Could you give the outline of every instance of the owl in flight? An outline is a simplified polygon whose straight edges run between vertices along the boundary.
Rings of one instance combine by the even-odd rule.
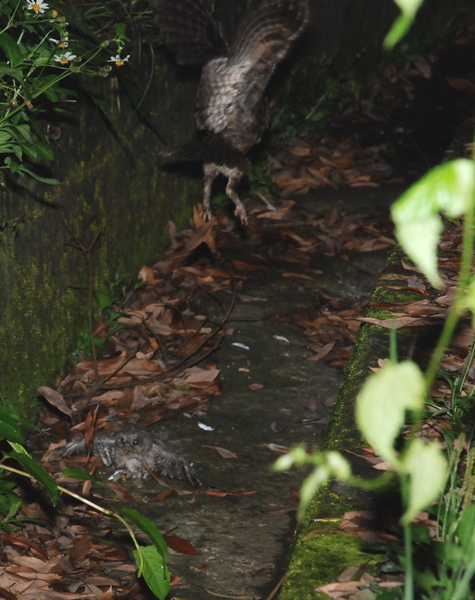
[[[210,217],[210,201],[213,182],[220,173],[227,178],[226,194],[235,204],[235,214],[243,223],[247,222],[246,211],[235,190],[243,175],[250,171],[251,165],[246,154],[260,139],[269,122],[264,95],[268,83],[277,65],[287,55],[292,44],[303,32],[309,19],[309,0],[263,0],[249,12],[239,24],[232,42],[228,46],[220,25],[212,15],[207,0],[157,0],[157,20],[161,36],[166,46],[176,54],[176,62],[181,65],[203,65],[197,93],[196,123],[200,134],[200,141],[165,150],[160,154],[174,162],[199,161],[203,163],[204,177],[204,205],[206,217]]]

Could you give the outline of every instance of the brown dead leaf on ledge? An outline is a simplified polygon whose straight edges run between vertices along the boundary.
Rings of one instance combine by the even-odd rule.
[[[379,578],[374,577],[367,573],[363,573],[358,581],[339,581],[321,586],[315,589],[315,591],[322,593],[336,600],[344,600],[350,596],[358,593],[362,588],[366,588],[372,583],[377,583],[382,588],[388,588],[399,587],[403,585],[403,581],[384,581]]]

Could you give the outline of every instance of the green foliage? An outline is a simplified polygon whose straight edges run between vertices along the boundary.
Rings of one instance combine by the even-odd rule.
[[[139,576],[143,575],[149,587],[160,599],[164,599],[167,595],[170,587],[170,574],[167,566],[168,556],[168,550],[164,538],[153,523],[134,509],[124,508],[120,512],[144,532],[148,535],[152,542],[153,546],[141,547],[137,546],[136,550],[134,550],[134,556],[139,568]]]
[[[471,448],[466,454],[463,449],[466,439],[462,436],[454,445],[448,449],[450,468],[450,482],[447,493],[442,496],[437,507],[437,517],[439,528],[437,542],[423,545],[424,551],[434,556],[432,567],[415,571],[415,579],[422,592],[422,598],[429,600],[464,600],[470,597],[471,583],[475,575],[475,563],[474,559],[475,545],[475,507],[472,503],[475,484],[474,464],[475,448]],[[460,473],[465,470],[463,481],[459,483]]]
[[[22,445],[14,442],[9,442],[13,449],[7,456],[16,460],[25,470],[32,477],[39,482],[43,484],[48,491],[53,504],[57,503],[59,494],[57,486],[54,480],[46,471],[43,466],[36,461],[30,456]]]
[[[22,501],[14,491],[17,483],[0,470],[0,529],[9,532],[11,529],[11,525],[21,523],[21,519],[16,518],[21,507]],[[24,443],[24,437],[20,425],[24,421],[17,412],[4,406],[0,406],[0,441],[4,442],[10,440],[14,443],[19,444]]]
[[[121,514],[131,521],[145,533],[148,535],[165,563],[168,558],[168,551],[166,543],[163,537],[155,525],[155,524],[134,509],[125,508],[121,508]]]
[[[475,488],[474,460],[475,449],[469,449],[464,481],[460,485],[459,476],[463,460],[461,451],[453,452],[453,438],[448,437],[446,456],[437,442],[425,443],[418,437],[419,423],[431,384],[460,316],[468,309],[475,319],[475,282],[471,271],[474,244],[475,180],[475,161],[459,159],[432,170],[404,194],[394,205],[392,211],[398,239],[404,249],[434,285],[441,286],[442,282],[437,271],[437,248],[442,228],[440,212],[465,218],[463,247],[458,289],[430,363],[425,373],[412,361],[397,363],[393,360],[371,375],[362,387],[356,403],[356,420],[359,428],[373,448],[399,477],[404,511],[401,521],[405,538],[405,554],[404,561],[406,573],[405,600],[413,599],[413,575],[428,599],[462,600],[468,597],[471,582],[475,575],[475,512],[471,502]],[[436,556],[436,567],[414,573],[412,559],[412,528],[410,523],[419,512],[431,506],[439,498],[438,521],[441,534],[436,545],[431,548]],[[316,458],[304,459],[299,448],[277,462],[278,468],[312,461],[316,468],[303,485],[304,508],[319,487],[331,477],[335,477],[362,488],[365,484],[353,477],[347,467],[335,469],[335,453],[322,453]],[[458,418],[462,419],[460,398],[467,368],[459,381],[453,385],[452,414],[458,411]],[[410,434],[401,442],[401,435],[408,420],[412,424]],[[469,352],[469,357],[474,358],[475,340]]]
[[[0,440],[7,440],[19,443],[24,443],[24,436],[21,428],[21,424],[27,421],[15,411],[5,406],[0,406]]]
[[[472,206],[475,188],[475,163],[468,159],[459,159],[444,164],[433,169],[407,191],[392,207],[391,212],[393,220],[396,226],[396,236],[406,252],[423,271],[434,287],[442,287],[442,282],[437,272],[437,245],[443,226],[440,211],[451,217],[456,217],[466,214]]]
[[[34,3],[23,0],[3,0],[0,18],[0,170],[23,176],[28,175],[46,184],[58,184],[57,180],[40,174],[36,167],[30,168],[27,163],[37,164],[52,161],[53,155],[42,119],[51,111],[61,114],[64,110],[64,100],[74,97],[73,86],[65,87],[64,82],[72,77],[106,77],[114,66],[121,67],[130,57],[123,54],[129,40],[127,36],[127,22],[141,17],[142,13],[133,14],[134,8],[129,9],[119,0],[112,0],[98,4],[93,2],[74,8],[58,0]]]
[[[160,555],[155,546],[148,546],[146,547],[139,547],[134,550],[133,554],[139,568],[139,576],[143,575],[151,591],[160,599],[164,600],[168,594],[170,587],[170,575],[168,570],[164,564]]]
[[[22,520],[16,518],[22,506],[22,500],[13,491],[17,483],[0,471],[0,529],[7,532],[11,532],[11,526],[21,524]]]
[[[368,378],[360,393],[356,408],[356,417],[358,426],[372,447],[387,461],[393,466],[399,466],[394,445],[406,420],[406,411],[411,411],[417,420],[423,410],[425,389],[423,376],[418,367],[410,361],[397,364],[389,363]]]
[[[251,185],[251,192],[254,194],[264,194],[267,192],[273,195],[279,195],[279,187],[276,182],[271,179],[271,167],[268,160],[264,160],[254,165],[248,176],[249,181]]]
[[[353,481],[352,480],[350,463],[338,452],[331,451],[325,452],[315,452],[311,454],[307,454],[305,447],[297,447],[292,449],[289,453],[282,456],[275,463],[274,468],[279,471],[286,470],[295,465],[299,467],[307,464],[311,464],[315,467],[313,471],[306,479],[301,488],[301,496],[298,517],[302,518],[317,490],[323,485],[334,478],[347,482]]]
[[[356,408],[356,417],[358,426],[377,454],[386,460],[392,469],[403,477],[409,477],[405,511],[401,522],[408,524],[421,511],[437,499],[445,484],[447,477],[447,463],[437,443],[425,443],[416,437],[412,437],[405,443],[403,451],[397,454],[395,444],[407,419],[407,412],[412,413],[415,419],[419,419],[424,408],[425,386],[423,374],[415,363],[408,361],[397,364],[390,362],[367,379],[359,395]]]

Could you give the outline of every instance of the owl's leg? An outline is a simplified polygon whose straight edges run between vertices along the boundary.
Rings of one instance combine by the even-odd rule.
[[[240,181],[242,177],[242,172],[235,168],[233,169],[229,169],[226,174],[228,178],[228,182],[226,188],[226,193],[229,198],[233,201],[236,207],[235,212],[234,211],[235,216],[240,218],[242,224],[247,225],[247,216],[245,208],[240,199],[236,191],[236,188]]]
[[[204,216],[207,221],[212,217],[210,206],[212,187],[215,180],[219,173],[216,165],[212,164],[204,164],[203,168],[204,172],[204,180],[203,201],[205,212]]]
[[[226,187],[226,195],[232,200],[236,207],[234,214],[239,218],[243,224],[247,224],[247,217],[245,209],[235,189],[239,183],[243,175],[242,170],[235,167],[233,168],[223,165],[217,165],[213,163],[204,164],[204,197],[203,201],[205,210],[205,215],[208,220],[211,217],[210,202],[212,187],[214,181],[217,176],[221,174],[227,177],[228,181]]]

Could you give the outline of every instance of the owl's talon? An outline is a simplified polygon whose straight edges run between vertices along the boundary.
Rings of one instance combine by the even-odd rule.
[[[246,226],[248,224],[248,220],[246,211],[243,205],[239,205],[241,206],[237,206],[234,212],[235,216],[240,219],[241,223]]]

